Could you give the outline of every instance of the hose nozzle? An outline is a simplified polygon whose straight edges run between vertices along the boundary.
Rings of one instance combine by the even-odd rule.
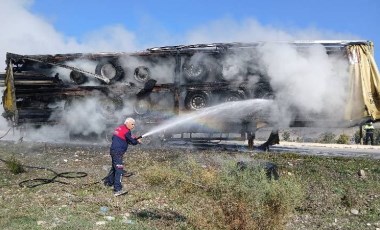
[[[141,139],[143,136],[141,135],[137,137],[135,137],[135,140]]]

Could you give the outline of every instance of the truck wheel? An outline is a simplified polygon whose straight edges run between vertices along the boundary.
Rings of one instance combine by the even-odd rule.
[[[96,107],[96,112],[100,114],[101,116],[109,121],[117,121],[117,119],[115,115],[116,111],[122,108],[122,102],[120,98],[114,97],[100,97],[98,100]]]
[[[109,79],[111,84],[112,83],[113,83],[120,80],[124,78],[125,73],[122,67],[118,65],[117,65],[115,61],[105,61],[107,62],[102,62],[97,65],[95,71],[96,74],[103,76]]]
[[[148,101],[144,100],[137,100],[133,108],[135,113],[139,115],[143,115],[149,112],[150,110],[150,103]]]
[[[244,94],[240,92],[229,92],[225,95],[224,96],[224,102],[240,101],[241,100],[245,98]]]
[[[254,96],[256,98],[272,98],[273,96],[273,91],[269,83],[266,83],[260,82],[255,85]]]
[[[75,82],[75,83],[79,85],[83,84],[88,81],[88,79],[86,75],[80,72],[74,71],[74,70],[70,72],[70,79]]]
[[[192,81],[192,82],[196,81],[200,81],[205,80],[208,74],[208,70],[205,64],[201,61],[194,61],[190,59],[192,58],[186,58],[184,62],[182,67],[182,71],[184,76],[187,81]]]
[[[185,100],[185,107],[189,110],[198,110],[207,107],[210,103],[210,98],[209,96],[206,92],[202,91],[196,91],[194,92],[189,92],[186,97]]]
[[[136,68],[135,69],[134,74],[134,78],[139,82],[145,83],[146,82],[150,79],[150,71],[148,67],[144,66],[140,66]]]

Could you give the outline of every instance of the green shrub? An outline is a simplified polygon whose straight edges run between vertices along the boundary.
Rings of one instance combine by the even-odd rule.
[[[344,134],[341,134],[338,138],[336,142],[339,144],[349,144],[349,139],[350,139],[348,135]]]
[[[287,131],[286,131],[282,133],[282,137],[284,141],[290,141],[290,133]]]
[[[7,168],[14,174],[19,174],[25,172],[25,171],[22,165],[15,157],[11,157],[6,163]]]
[[[146,170],[142,175],[146,183],[147,183],[152,186],[156,186],[168,184],[173,180],[173,177],[174,171],[167,165],[162,164],[158,165],[159,164],[148,167]]]
[[[351,208],[357,205],[358,201],[357,201],[359,196],[355,190],[349,187],[350,188],[345,189],[344,193],[341,199],[342,205],[343,205],[348,208]]]
[[[295,207],[301,203],[303,195],[302,187],[298,181],[294,178],[282,178],[276,181],[268,179],[263,169],[259,168],[241,171],[232,166],[230,166],[220,174],[215,187],[210,191],[210,195],[218,202],[225,217],[225,226],[229,229],[283,229],[286,224],[287,219],[295,209]]]
[[[358,132],[357,130],[353,136],[354,142],[357,144],[361,143],[360,142],[360,132],[358,129]],[[363,134],[364,136],[364,131]]]
[[[169,197],[176,203],[178,208],[186,211],[189,224],[200,227],[202,229],[283,229],[289,217],[298,205],[302,202],[303,196],[303,191],[300,181],[294,177],[285,177],[278,180],[269,180],[262,166],[253,167],[249,167],[244,170],[240,169],[236,166],[236,162],[229,162],[222,165],[221,168],[209,167],[205,167],[191,159],[188,161],[173,165],[162,162],[158,162],[147,168],[142,174],[145,181],[151,186],[165,188]],[[208,214],[198,211],[190,211],[189,207],[197,207],[201,204],[209,209]]]
[[[319,139],[320,141],[320,143],[335,143],[335,134],[334,134],[330,132],[326,132],[322,134],[321,134]]]

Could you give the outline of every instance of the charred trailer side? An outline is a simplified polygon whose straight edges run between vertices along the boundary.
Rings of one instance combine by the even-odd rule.
[[[215,94],[227,101],[241,100],[249,96],[240,86],[229,86],[227,82],[204,81],[209,78],[212,70],[208,69],[207,73],[197,70],[197,63],[190,64],[190,57],[198,52],[187,50],[182,53],[164,49],[130,54],[117,53],[113,54],[87,54],[29,55],[7,54],[7,72],[3,75],[6,88],[3,98],[5,112],[3,116],[15,126],[29,125],[38,126],[49,124],[56,124],[61,122],[62,114],[78,101],[91,97],[100,97],[99,104],[107,109],[111,107],[111,111],[122,110],[125,102],[132,101],[130,114],[122,114],[126,116],[133,116],[148,128],[159,124],[172,116],[190,112],[216,103]],[[95,74],[91,73],[89,69],[81,69],[72,63],[79,60],[93,62]],[[241,133],[242,128],[234,129],[243,123],[239,121],[239,125],[227,123],[219,132],[236,132]],[[105,122],[110,122],[107,126],[114,126],[117,121],[121,121],[108,113]],[[203,140],[229,139],[228,135],[223,137],[219,135],[206,135]],[[182,133],[205,132],[209,130],[198,129],[175,130],[176,133]],[[132,61],[133,65],[122,66],[119,61],[124,59]],[[163,61],[166,69],[165,76],[157,74],[162,66]],[[109,82],[101,81],[101,77],[108,78]],[[208,68],[205,64],[201,63],[202,68]],[[91,75],[101,75],[95,78]],[[59,71],[58,67],[64,70]],[[189,138],[193,140],[197,138]]]
[[[125,116],[133,116],[145,130],[140,130],[140,134],[176,116],[184,115],[226,102],[260,98],[276,101],[276,91],[272,86],[270,76],[259,64],[261,56],[258,51],[265,43],[257,42],[255,43],[221,43],[151,48],[141,52],[127,53],[60,54],[54,55],[29,55],[7,54],[7,70],[3,77],[6,89],[3,96],[4,117],[16,126],[27,124],[41,125],[62,123],[62,116],[69,120],[79,115],[67,113],[73,107],[85,108],[79,102],[93,99],[96,108],[90,114],[100,114],[97,123],[104,123],[102,130],[96,129],[96,133],[108,132],[110,128],[121,122]],[[372,83],[378,81],[378,71],[373,59],[372,43],[367,41],[299,41],[285,43],[300,51],[316,44],[323,46],[327,55],[338,55],[346,59],[351,70],[347,80],[352,90],[349,94],[345,124],[354,125],[369,119],[377,120],[380,116],[377,84]],[[208,123],[213,129],[200,125],[167,130],[162,134],[164,138],[174,140],[178,138],[196,141],[227,140],[248,140],[248,144],[252,148],[256,130],[264,126],[274,126],[268,118],[272,114],[248,114],[244,117],[236,117],[232,116],[227,119],[209,118]],[[302,111],[293,119],[291,126],[311,126],[316,119],[324,119],[324,116],[302,116]],[[73,124],[74,134],[80,134],[81,130]],[[365,84],[357,85],[358,79],[362,79]],[[352,109],[358,106],[365,109],[359,111]]]

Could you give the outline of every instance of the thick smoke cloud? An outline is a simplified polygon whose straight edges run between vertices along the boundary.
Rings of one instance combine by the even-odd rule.
[[[31,13],[30,7],[33,3],[33,0],[2,0],[0,10],[0,19],[2,22],[2,34],[0,37],[0,68],[0,72],[5,69],[5,56],[7,52],[22,54],[47,54],[68,53],[95,52],[130,51],[138,49],[136,42],[134,33],[131,32],[119,25],[109,25],[96,31],[92,31],[87,34],[82,41],[77,38],[67,36],[54,28],[54,26],[46,19],[38,15]],[[72,62],[67,64],[76,67],[83,68],[88,71],[94,72],[94,64],[87,62]],[[38,131],[40,133],[49,133],[49,135],[44,135],[44,138],[56,136],[61,132],[60,129],[54,130],[50,128],[45,128]],[[62,68],[58,68],[53,71],[59,73],[62,78],[66,81],[70,80],[68,76],[70,71]],[[8,129],[8,125],[4,118],[0,116],[0,129],[6,132]],[[91,123],[95,125],[94,130],[98,130],[99,123]],[[1,113],[3,109],[1,106]]]
[[[265,26],[253,19],[248,19],[240,23],[229,19],[223,19],[200,27],[188,33],[188,43],[203,43],[230,42],[250,42],[254,41],[273,42],[281,42],[276,44],[268,43],[258,48],[258,53],[248,51],[233,55],[226,59],[223,64],[223,73],[227,79],[236,79],[244,75],[244,71],[251,70],[252,74],[249,78],[251,84],[257,83],[258,79],[253,73],[258,72],[265,73],[270,80],[271,85],[276,94],[276,112],[272,113],[272,121],[282,121],[276,125],[286,128],[295,115],[295,110],[305,116],[318,113],[323,114],[332,121],[342,118],[345,104],[348,70],[348,62],[341,57],[328,56],[323,46],[316,44],[301,51],[292,46],[280,43],[286,41],[340,40],[359,39],[357,36],[329,31],[324,31],[313,28],[300,29],[292,28],[281,29],[270,26]]]
[[[348,63],[342,57],[328,56],[325,49],[322,45],[315,45],[305,48],[301,52],[292,46],[283,44],[282,45],[266,44],[259,48],[261,58],[259,60],[265,68],[270,79],[271,85],[276,93],[276,102],[282,113],[278,114],[282,116],[273,119],[284,122],[292,118],[294,114],[289,111],[294,108],[305,117],[315,114],[324,114],[328,119],[337,121],[343,118],[349,73],[348,72]],[[288,124],[284,123],[280,126],[287,126]]]
[[[6,51],[21,54],[44,54],[92,52],[98,52],[102,51],[106,52],[115,51],[130,51],[138,49],[134,33],[127,30],[120,25],[110,25],[95,31],[88,32],[81,43],[78,38],[67,36],[54,28],[54,26],[46,19],[30,12],[30,7],[34,2],[31,0],[2,0],[0,10],[0,19],[2,22],[2,36],[0,36],[0,62],[4,63]]]
[[[322,30],[311,27],[309,28],[279,28],[268,25],[264,25],[253,19],[247,19],[239,22],[231,19],[221,19],[208,23],[196,28],[193,30],[188,32],[185,40],[187,44],[202,43],[229,42],[242,42],[265,41],[282,41],[305,40],[336,40],[359,39],[359,37],[351,34],[345,34],[326,30]]]
[[[292,105],[296,105],[301,109],[310,112],[321,112],[332,113],[329,109],[341,106],[344,96],[344,82],[341,81],[346,72],[345,62],[327,56],[321,46],[312,47],[302,54],[287,46],[262,46],[259,54],[245,53],[225,60],[223,72],[226,78],[231,79],[242,76],[247,69],[253,70],[249,79],[251,84],[255,84],[259,80],[255,70],[265,71],[278,94],[278,109],[284,115]],[[0,37],[0,62],[4,64],[6,51],[21,54],[46,54],[92,52],[123,52],[140,50],[145,45],[139,43],[137,35],[120,25],[112,25],[89,32],[82,38],[70,37],[55,29],[52,23],[38,15],[31,13],[30,6],[34,4],[32,0],[2,0],[0,11],[0,19],[3,23],[2,28],[3,33]],[[351,35],[335,33],[330,31],[321,31],[315,28],[297,29],[285,29],[261,24],[253,19],[247,19],[243,21],[236,21],[228,19],[223,19],[217,21],[206,23],[199,27],[189,31],[183,37],[181,41],[171,43],[170,39],[166,40],[170,44],[157,44],[153,41],[149,41],[149,44],[162,45],[169,45],[224,42],[281,41],[314,39],[357,39]],[[90,115],[100,110],[97,101],[90,99],[82,102],[73,108],[80,108],[80,111],[70,110],[63,112],[64,119],[70,127],[74,127],[80,129],[89,128],[86,132],[92,132],[101,133],[104,129],[104,119],[110,121],[106,116]],[[167,60],[163,65],[143,63],[140,59],[121,58],[120,64],[130,63],[136,66],[149,65],[150,69],[156,74],[155,78],[163,83],[172,83],[174,60]],[[88,61],[74,61],[66,64],[91,72],[95,72],[95,63]],[[128,102],[124,108],[115,115],[121,118],[133,110],[133,102]],[[53,70],[66,81],[70,81],[68,70],[60,68]],[[45,128],[43,138],[52,137],[57,134],[57,130]],[[7,127],[4,119],[0,116],[0,129],[7,131]],[[252,58],[257,58],[261,60],[259,64],[253,65],[248,61]],[[87,84],[95,85],[100,83],[96,81],[91,81]],[[290,120],[291,114],[286,118],[282,117],[283,121]],[[338,73],[333,73],[334,69],[338,69]],[[172,36],[178,39],[178,34]],[[133,74],[133,70],[128,73]]]

